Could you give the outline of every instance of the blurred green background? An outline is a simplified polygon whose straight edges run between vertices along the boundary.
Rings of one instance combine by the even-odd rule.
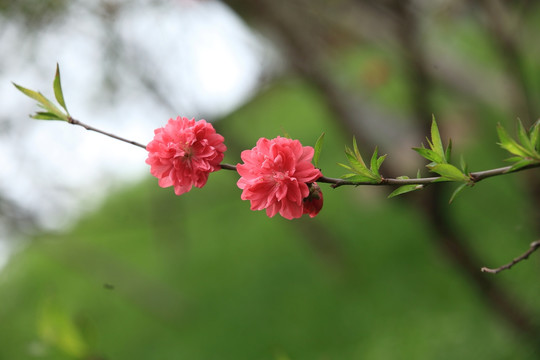
[[[481,266],[499,267],[527,249],[530,242],[538,238],[540,221],[538,170],[485,180],[447,205],[453,186],[447,184],[387,200],[392,189],[321,186],[326,203],[317,218],[290,221],[250,210],[236,186],[238,175],[227,170],[212,173],[206,187],[178,197],[147,175],[141,183],[129,184],[109,195],[103,204],[68,228],[35,232],[0,273],[0,359],[307,359],[536,359],[540,357],[539,256],[497,275],[480,273]],[[534,2],[493,2],[441,1],[438,6],[409,1],[303,1],[279,2],[261,1],[226,1],[228,6],[280,48],[282,68],[260,86],[248,101],[214,123],[229,148],[224,162],[238,163],[241,150],[253,147],[259,137],[271,138],[286,133],[312,146],[322,131],[327,134],[319,165],[326,176],[337,177],[344,173],[336,163],[345,161],[343,148],[355,134],[366,157],[376,144],[389,157],[382,174],[414,176],[418,168],[427,176],[422,160],[412,151],[428,133],[431,114],[436,116],[445,142],[452,136],[456,161],[462,153],[473,171],[503,166],[506,155],[497,145],[495,126],[499,121],[513,132],[517,116],[530,125],[538,115],[540,68],[537,34],[540,29],[540,7]],[[66,125],[61,131],[78,131]]]

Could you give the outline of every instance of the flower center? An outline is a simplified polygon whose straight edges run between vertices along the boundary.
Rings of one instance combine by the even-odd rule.
[[[192,147],[187,143],[183,143],[185,144],[180,144],[176,146],[176,151],[175,158],[184,158],[184,160],[189,160],[194,156],[194,152]]]
[[[288,172],[274,172],[273,175],[274,180],[277,182],[282,182],[288,178],[289,177]]]

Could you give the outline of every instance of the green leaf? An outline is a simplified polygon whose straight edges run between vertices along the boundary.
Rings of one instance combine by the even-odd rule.
[[[17,84],[13,83],[12,83],[16,88],[24,94],[33,99],[39,102],[42,102],[43,98],[44,98],[42,94],[39,93],[29,89],[23,87]]]
[[[450,164],[436,164],[438,165],[428,167],[430,170],[442,176],[443,178],[454,181],[468,181],[468,177],[464,174],[456,167]]]
[[[24,94],[33,99],[37,101],[40,105],[41,106],[47,110],[52,113],[54,113],[60,116],[62,115],[62,112],[49,100],[42,94],[39,92],[34,91],[23,87],[14,83],[12,84],[20,91]]]
[[[354,170],[349,166],[342,163],[337,163],[338,165],[343,167],[344,168],[348,170],[352,170],[350,171]]]
[[[515,155],[522,157],[527,157],[527,151],[510,137],[504,128],[499,123],[497,126],[497,131],[500,141],[499,145],[506,150]]]
[[[353,137],[353,144],[354,154],[360,163],[361,162],[366,168],[366,166],[361,155],[359,151],[355,137]]]
[[[373,154],[371,158],[370,165],[370,170],[372,170],[376,175],[377,173],[376,169],[377,167],[378,149],[377,145],[374,150]]]
[[[28,89],[14,83],[13,84],[16,88],[24,94],[38,102],[40,106],[46,110],[50,113],[57,115],[58,119],[61,120],[67,121],[68,116],[65,114],[53,103],[42,94],[38,92]]]
[[[65,119],[61,118],[59,118],[57,114],[52,113],[48,112],[37,112],[36,114],[29,116],[34,119],[45,120],[56,120],[65,121]]]
[[[361,171],[361,169],[367,169],[363,161],[359,161],[358,159],[350,148],[346,147],[345,153],[348,160],[352,168],[355,170]]]
[[[376,146],[373,154],[371,158],[370,167],[371,173],[379,179],[381,179],[381,177],[379,171],[380,166],[384,160],[385,156],[387,155],[381,156],[379,159],[378,154],[378,147],[377,148]]]
[[[444,163],[443,158],[437,154],[432,150],[431,150],[424,147],[420,148],[413,148],[414,151],[418,152],[421,156],[434,163]]]
[[[357,176],[357,174],[351,173],[347,173],[349,174],[345,174],[340,177],[342,179],[347,180],[353,177]]]
[[[522,146],[529,152],[529,155],[533,155],[535,151],[534,147],[530,139],[529,138],[527,131],[524,127],[520,119],[518,119],[518,137],[520,141]]]
[[[534,160],[528,159],[521,159],[521,160],[514,164],[512,166],[507,172],[512,172],[527,166],[539,162]]]
[[[423,185],[413,184],[409,185],[403,185],[398,188],[388,195],[388,198],[390,198],[403,194],[417,190],[423,189]]]
[[[449,141],[448,145],[446,149],[445,156],[446,163],[450,163],[451,161],[451,160],[452,142],[450,138]]]
[[[455,181],[450,179],[449,179],[445,177],[442,176],[437,179],[433,180],[432,183],[446,182],[453,181]]]
[[[325,133],[323,132],[319,137],[316,142],[315,144],[314,151],[313,164],[314,162],[315,167],[318,167],[319,158],[322,150],[322,145],[323,147]]]
[[[53,303],[50,299],[46,299],[42,306],[41,314],[38,318],[38,334],[43,341],[57,348],[66,354],[71,358],[81,359],[87,357],[88,353],[88,346],[80,329],[76,324],[72,316],[67,313],[64,308],[60,307],[57,303]]]
[[[56,100],[57,100],[59,104],[63,107],[65,111],[69,114],[65,103],[62,89],[61,84],[60,74],[59,65],[57,64],[55,77],[54,79],[53,86]]]
[[[353,150],[346,146],[345,149],[345,153],[349,163],[350,167],[345,165],[341,164],[340,165],[345,167],[359,175],[364,179],[368,179],[370,181],[375,180],[377,183],[381,180],[380,176],[374,173],[367,168],[361,156],[356,143],[355,139],[353,137]],[[364,180],[357,180],[360,181],[366,181]]]
[[[382,156],[377,159],[377,173],[379,173],[378,171],[380,168],[385,159],[386,159],[387,155],[386,154]]]
[[[463,155],[461,155],[460,160],[460,165],[461,169],[464,174],[468,174],[469,173],[468,169],[468,165],[465,160]]]
[[[376,184],[380,181],[370,176],[366,176],[359,174],[347,174],[343,176],[340,178],[346,179],[350,181],[357,182],[362,182],[372,184]]]
[[[464,183],[462,184],[456,188],[456,189],[452,194],[449,200],[449,203],[452,203],[453,201],[460,192],[469,184],[466,183]]]
[[[531,142],[534,146],[537,153],[540,153],[540,119],[538,119],[531,127],[529,131],[529,134]]]
[[[445,158],[445,153],[439,131],[435,118],[434,114],[432,118],[431,135],[431,144],[432,150],[443,159]]]
[[[375,181],[378,182],[382,179],[380,178],[382,177],[378,176],[368,169],[366,168],[362,168],[364,169],[353,169],[353,171],[354,171],[359,174],[359,175]]]
[[[513,156],[515,157],[511,157],[504,160],[504,161],[509,162],[517,162],[523,160],[523,158],[519,156]]]

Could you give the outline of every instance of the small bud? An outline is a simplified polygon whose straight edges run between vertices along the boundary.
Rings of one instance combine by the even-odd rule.
[[[309,185],[310,191],[309,195],[303,199],[303,214],[308,214],[312,218],[316,216],[322,208],[323,204],[323,195],[321,189],[315,182]]]

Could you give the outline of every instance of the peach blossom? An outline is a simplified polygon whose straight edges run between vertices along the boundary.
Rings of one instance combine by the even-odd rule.
[[[241,157],[244,163],[237,165],[237,170],[241,177],[237,183],[238,187],[243,190],[241,199],[251,201],[251,210],[259,210],[266,209],[267,216],[272,217],[278,213],[287,219],[300,218],[304,212],[303,201],[311,193],[307,184],[313,182],[322,175],[320,170],[316,169],[311,162],[315,150],[309,146],[303,146],[299,141],[281,137],[270,140],[261,137],[252,150],[246,150],[241,153]]]
[[[164,127],[156,129],[154,138],[146,147],[149,153],[145,162],[151,166],[150,173],[157,178],[160,187],[166,187],[173,186],[176,195],[180,195],[191,190],[192,186],[201,188],[206,184],[210,172],[219,170],[221,161],[223,160],[226,149],[223,136],[217,133],[211,124],[202,119],[197,121],[184,117],[178,117],[174,119],[170,119]]]

